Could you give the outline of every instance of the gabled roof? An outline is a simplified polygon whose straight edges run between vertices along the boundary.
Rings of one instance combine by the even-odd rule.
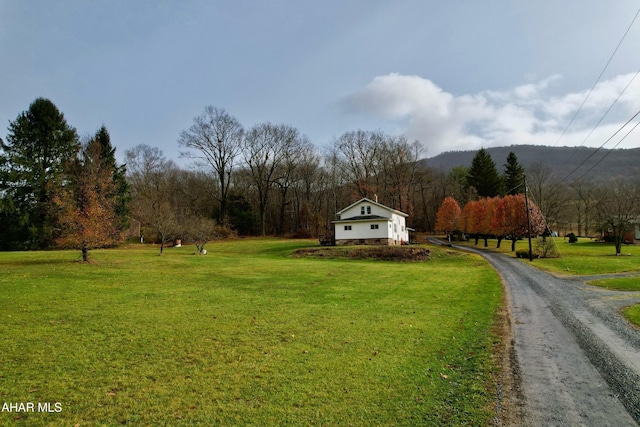
[[[405,213],[391,208],[365,197],[337,212],[337,215],[339,215],[353,207],[363,202],[369,203],[385,209],[396,214],[406,217],[410,216],[409,215]]]
[[[360,215],[362,216],[358,216],[347,218],[343,218],[339,220],[332,221],[332,223],[344,222],[365,221],[391,221],[391,218],[387,217],[383,217],[378,215],[363,215],[365,216]]]

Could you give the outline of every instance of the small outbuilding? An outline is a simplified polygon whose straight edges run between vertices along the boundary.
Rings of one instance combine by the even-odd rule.
[[[407,214],[403,212],[390,208],[368,198],[364,198],[337,212],[337,219],[333,221],[335,242],[336,245],[400,245],[409,243],[409,229],[406,225]]]

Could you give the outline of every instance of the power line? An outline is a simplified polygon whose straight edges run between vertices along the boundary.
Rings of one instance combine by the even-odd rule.
[[[590,157],[594,154],[610,141],[632,121],[640,114],[640,110],[635,113],[633,117],[632,117],[609,137],[603,144],[594,151]],[[585,160],[569,174],[565,178],[560,181],[563,182],[571,175],[580,167],[587,161]],[[617,147],[622,140],[615,145]],[[602,159],[596,163],[596,165],[600,163]],[[629,133],[622,139],[626,138],[630,132]],[[587,173],[594,168],[592,167]],[[609,151],[607,155],[611,152]],[[634,127],[632,130],[636,128]],[[603,158],[607,156],[605,155]],[[587,174],[585,173],[583,176]]]
[[[581,145],[583,145],[608,114],[624,93],[629,87],[634,80],[640,73],[640,68],[638,70],[625,87],[619,94],[600,119],[597,123],[591,130],[587,136],[583,140]],[[565,177],[562,182],[566,181],[567,179],[581,167],[598,152],[603,148],[605,144],[609,142],[610,140],[615,134],[610,138],[608,139],[594,151],[586,158]]]
[[[640,13],[640,8],[639,8],[615,49],[609,58],[607,62],[596,80],[578,109],[568,124],[565,128],[555,144],[557,146],[560,141],[564,136],[578,115],[581,111],[589,97],[604,74],[610,63],[624,40],[632,27],[635,21]]]
[[[586,175],[600,163],[613,151],[608,151],[605,155],[588,170],[579,178],[583,178]],[[635,124],[627,134],[623,137],[621,139],[613,148],[612,150],[618,147],[620,143],[640,125],[640,120],[639,122]],[[634,118],[640,114],[639,110],[634,117]],[[623,127],[627,125],[625,123],[625,125]]]

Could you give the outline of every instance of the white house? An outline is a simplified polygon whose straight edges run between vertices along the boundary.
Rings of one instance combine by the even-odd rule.
[[[336,245],[397,245],[409,243],[409,229],[406,225],[407,214],[385,206],[367,198],[363,198],[357,202],[337,212],[337,220],[333,221],[335,241]]]

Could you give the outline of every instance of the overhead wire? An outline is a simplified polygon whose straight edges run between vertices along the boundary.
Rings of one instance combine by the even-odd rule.
[[[564,136],[573,123],[584,106],[586,102],[599,82],[621,45],[624,40],[631,29],[637,18],[640,13],[640,8],[639,8],[624,34],[603,68],[598,77],[584,99],[576,112],[571,119],[567,126],[566,126],[554,145],[557,146],[560,141]]]
[[[620,92],[616,98],[589,133],[582,141],[581,145],[583,145],[598,127],[615,105],[631,84],[640,73],[640,69],[638,69],[634,75],[627,84],[624,89]],[[597,153],[609,142],[611,138],[609,138],[594,151],[577,166],[567,175],[560,182],[564,182]]]
[[[609,151],[600,159],[583,174],[579,177],[582,178],[588,174],[592,170],[606,158],[613,151]],[[629,131],[626,135],[625,134],[612,149],[613,150],[617,148],[623,140],[625,140],[640,124],[639,120]],[[639,110],[627,123],[618,130],[620,130],[625,127],[628,123],[640,114]]]

